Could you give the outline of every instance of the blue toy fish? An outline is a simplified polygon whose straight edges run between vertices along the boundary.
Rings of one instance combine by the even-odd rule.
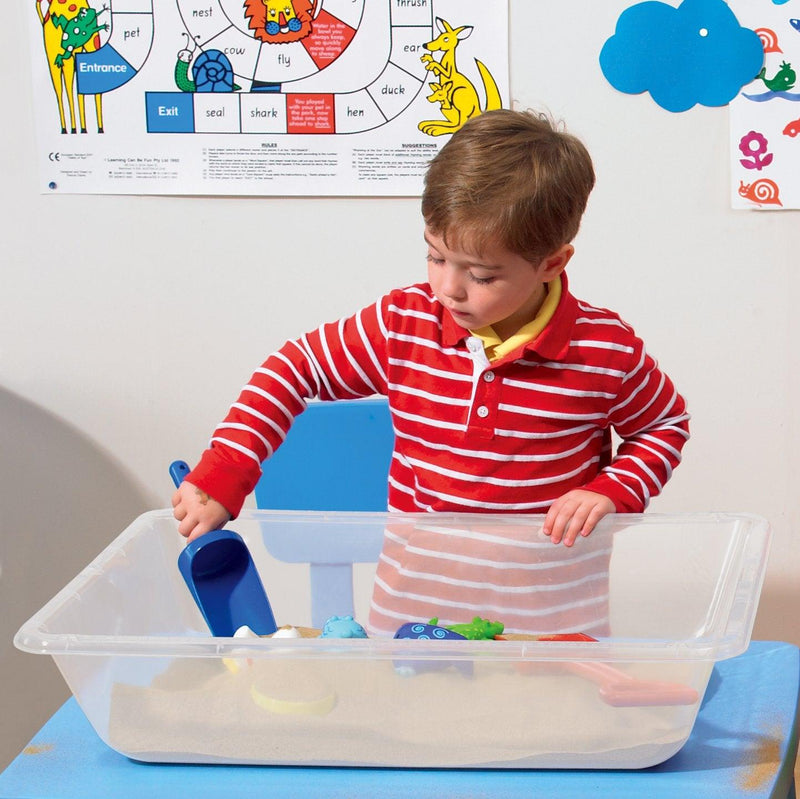
[[[320,638],[368,638],[365,629],[349,615],[343,617],[335,616],[331,617],[326,621],[321,634]]]
[[[422,673],[442,671],[452,667],[457,669],[465,678],[473,675],[473,660],[459,660],[455,661],[431,659],[433,660],[395,661],[394,666],[396,673],[403,677],[411,677]],[[402,625],[394,635],[394,639],[431,640],[467,640],[463,635],[438,625],[415,622],[411,622]]]

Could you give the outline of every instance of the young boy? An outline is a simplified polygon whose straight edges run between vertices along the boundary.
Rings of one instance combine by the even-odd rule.
[[[565,271],[574,251],[572,244],[594,182],[592,162],[582,143],[537,114],[500,110],[475,117],[453,136],[429,166],[422,200],[429,282],[394,291],[351,317],[324,326],[278,349],[254,374],[214,434],[209,448],[172,498],[180,533],[191,540],[235,517],[260,476],[260,463],[275,451],[309,398],[348,399],[378,394],[387,395],[396,436],[389,476],[388,510],[403,512],[440,511],[543,513],[545,534],[569,547],[609,512],[641,512],[669,479],[689,434],[685,403],[629,326],[614,313],[578,301],[569,291]],[[623,439],[612,454],[611,428]]]

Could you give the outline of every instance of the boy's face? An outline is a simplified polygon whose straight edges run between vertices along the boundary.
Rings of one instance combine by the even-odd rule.
[[[569,243],[538,263],[533,263],[500,247],[488,247],[479,255],[448,248],[443,240],[426,227],[425,240],[428,246],[428,281],[436,297],[450,312],[457,323],[466,329],[475,330],[491,325],[502,340],[506,339],[535,317],[547,293],[546,284],[560,275],[572,255],[573,249]]]

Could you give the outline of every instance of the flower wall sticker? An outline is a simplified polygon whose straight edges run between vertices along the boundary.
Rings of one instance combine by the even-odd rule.
[[[752,130],[742,138],[739,144],[739,148],[745,158],[740,159],[740,164],[747,169],[754,169],[760,171],[772,163],[774,155],[768,151],[768,140],[760,133]]]
[[[742,26],[724,0],[685,0],[677,7],[651,0],[627,8],[618,19],[615,32],[605,43],[600,54],[600,66],[607,80],[619,91],[631,94],[649,93],[658,105],[671,112],[687,111],[696,105],[711,106],[726,106],[761,70],[764,58],[763,43],[755,31]]]

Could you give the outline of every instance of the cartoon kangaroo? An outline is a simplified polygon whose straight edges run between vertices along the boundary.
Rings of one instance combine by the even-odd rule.
[[[426,120],[419,123],[418,128],[427,135],[436,136],[455,132],[470,118],[488,110],[502,108],[502,101],[495,80],[483,63],[475,59],[486,96],[486,105],[482,109],[477,90],[471,82],[456,66],[455,51],[460,41],[470,36],[473,31],[473,26],[463,26],[453,29],[446,20],[436,17],[436,24],[440,32],[439,36],[424,45],[429,52],[420,57],[427,70],[433,72],[440,80],[431,84],[432,92],[427,98],[431,103],[439,102],[444,119]],[[430,53],[443,52],[440,60],[436,61]]]
[[[62,133],[67,133],[66,114],[63,100],[66,94],[71,133],[76,133],[75,97],[77,93],[78,118],[81,132],[86,134],[85,96],[75,92],[75,59],[70,56],[78,52],[93,52],[100,48],[99,30],[89,32],[89,27],[95,27],[97,13],[89,5],[88,0],[74,0],[67,6],[63,0],[34,0],[43,32],[44,45],[49,70],[57,101]],[[95,110],[99,134],[103,132],[102,94],[95,94]],[[72,42],[70,35],[77,37],[69,50],[65,46],[65,41]],[[66,29],[70,22],[74,22],[71,35]],[[46,3],[47,10],[43,12],[41,3]],[[83,42],[84,32],[89,37]],[[64,11],[73,15],[67,17]]]

